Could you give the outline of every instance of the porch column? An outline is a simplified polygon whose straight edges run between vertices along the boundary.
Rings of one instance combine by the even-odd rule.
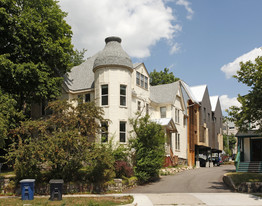
[[[211,152],[210,157],[211,155],[209,163],[209,167],[213,167],[212,154],[212,149]]]
[[[209,159],[208,149],[206,147],[205,151],[206,159],[206,167],[209,167],[209,163],[208,159]]]
[[[196,168],[200,168],[199,154],[199,147],[196,146]]]

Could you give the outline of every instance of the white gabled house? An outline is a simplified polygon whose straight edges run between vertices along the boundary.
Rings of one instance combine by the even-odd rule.
[[[189,146],[192,154],[195,153],[195,148],[200,149],[207,147],[208,143],[212,141],[210,128],[212,115],[211,106],[206,85],[198,87],[190,87],[180,80],[176,82],[168,84],[155,86],[150,86],[149,73],[143,63],[132,63],[131,59],[121,46],[121,39],[118,37],[109,37],[104,40],[106,44],[103,50],[88,59],[80,65],[72,68],[71,72],[64,77],[64,81],[62,89],[62,98],[72,101],[76,105],[81,101],[87,102],[93,101],[104,110],[105,114],[104,118],[111,121],[102,123],[107,132],[112,139],[113,143],[127,144],[129,139],[129,133],[132,129],[128,119],[136,117],[136,113],[149,114],[152,121],[159,123],[166,132],[166,165],[173,165],[175,156],[182,163],[187,163]],[[201,124],[198,123],[199,127],[194,133],[200,134],[203,144],[198,147],[193,140],[188,139],[189,130],[188,125],[189,107],[190,101],[199,106],[201,111],[197,111],[196,115],[201,116]],[[102,138],[103,134],[100,134],[96,141],[107,142],[109,138]],[[195,162],[193,154],[191,158],[191,165]],[[191,146],[188,145],[191,141]]]

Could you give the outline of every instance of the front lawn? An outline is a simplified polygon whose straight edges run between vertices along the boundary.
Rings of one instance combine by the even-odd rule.
[[[122,205],[129,204],[133,202],[133,197],[131,196],[123,196],[119,197],[107,196],[102,196],[100,197],[65,197],[60,201],[51,201],[50,202],[49,197],[35,197],[34,200],[26,201],[20,200],[22,199],[17,197],[13,198],[0,198],[0,205],[10,206],[14,206],[32,205],[36,206],[40,205],[63,206],[72,206],[76,205],[81,206],[107,206]]]
[[[231,177],[232,181],[234,182],[235,186],[239,186],[242,182],[262,182],[262,174],[260,173],[247,173],[237,172],[233,172],[231,173],[227,173],[226,175]]]

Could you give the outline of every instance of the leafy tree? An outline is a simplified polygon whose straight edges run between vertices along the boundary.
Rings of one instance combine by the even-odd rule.
[[[66,13],[61,11],[57,1],[53,0],[0,0],[0,19],[1,23],[0,28],[0,86],[4,92],[11,94],[16,101],[19,109],[25,111],[32,102],[40,102],[44,99],[46,100],[55,99],[60,93],[61,84],[63,80],[62,76],[73,66],[72,57],[74,54],[73,46],[71,42],[72,33],[71,28],[65,21]]]
[[[9,95],[2,92],[1,87],[0,89],[0,148],[3,148],[5,145],[5,140],[6,140],[10,129],[14,129],[17,125],[17,122],[22,119],[24,117],[22,113],[16,110],[16,101]]]
[[[134,150],[134,154],[133,161],[135,175],[138,179],[140,183],[143,183],[151,181],[159,177],[159,171],[163,165],[165,152],[164,147],[165,139],[165,135],[163,129],[160,125],[149,120],[149,114],[144,117],[137,116],[139,117],[130,121],[133,127],[134,132],[135,136],[130,142],[131,151]]]
[[[62,178],[65,180],[74,180],[79,178],[78,170],[82,168],[93,148],[92,143],[94,140],[95,136],[100,130],[100,126],[99,122],[105,121],[103,118],[103,113],[102,109],[96,106],[93,102],[81,104],[75,108],[69,102],[58,100],[49,104],[49,109],[52,109],[52,114],[45,119],[35,120],[29,120],[22,123],[20,127],[13,130],[14,142],[10,148],[7,158],[8,162],[14,164],[14,168],[18,179],[27,178],[32,178],[41,179],[44,171],[46,177],[58,178]]]
[[[157,85],[166,84],[174,82],[179,80],[179,78],[175,77],[173,73],[174,72],[169,72],[169,69],[167,68],[165,68],[164,71],[157,72],[154,68],[154,71],[150,73],[151,83],[150,83],[152,86]]]
[[[232,151],[235,147],[236,143],[236,137],[233,135],[228,135],[224,134],[223,137],[223,147],[225,148],[223,148],[226,153],[231,156],[232,155]]]
[[[71,62],[73,63],[73,66],[77,66],[84,62],[85,61],[84,58],[85,52],[88,50],[84,49],[81,51],[80,51],[76,49],[74,52],[74,53],[71,58]]]
[[[262,57],[257,57],[254,64],[250,61],[244,63],[240,63],[240,69],[234,77],[240,82],[244,84],[250,88],[249,93],[243,96],[238,95],[238,100],[242,105],[240,107],[232,106],[228,112],[231,121],[234,121],[236,126],[238,127],[240,131],[246,131],[253,128],[258,128],[258,132],[262,132],[262,104],[261,106],[262,98]]]

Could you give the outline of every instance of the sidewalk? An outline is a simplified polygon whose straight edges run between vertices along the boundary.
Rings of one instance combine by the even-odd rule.
[[[167,193],[165,194],[146,194],[147,197],[152,201],[153,205],[169,206],[173,205],[182,206],[198,206],[202,205],[209,206],[262,206],[262,198],[250,194],[236,193]]]
[[[63,195],[63,197],[81,197],[116,196],[125,196],[130,195],[134,197],[134,202],[125,206],[173,206],[181,206],[238,206],[262,206],[262,198],[250,194],[238,193],[175,193],[155,194],[149,193],[151,194],[116,194],[96,195],[92,195],[88,194],[84,195]],[[0,198],[7,198],[7,196],[0,196]],[[14,198],[12,195],[10,198]],[[38,196],[34,196],[37,198]]]

